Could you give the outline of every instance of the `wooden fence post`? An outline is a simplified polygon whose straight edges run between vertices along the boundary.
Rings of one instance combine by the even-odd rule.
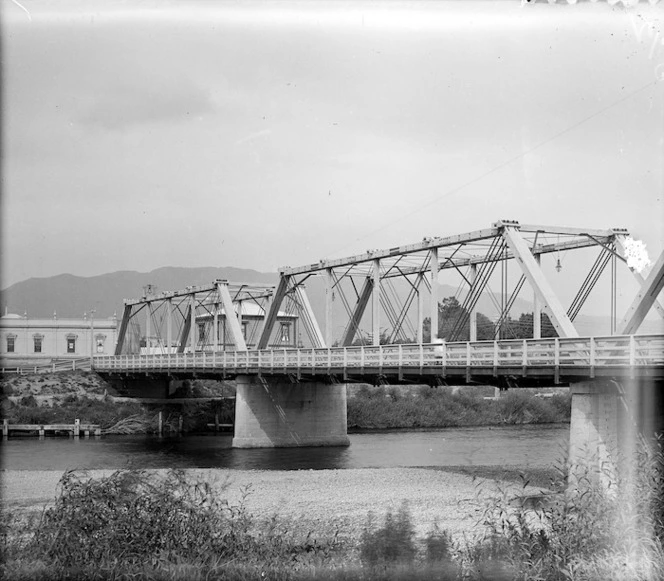
[[[3,438],[8,438],[8,421],[7,419],[3,419],[3,430],[2,435],[3,433]]]
[[[162,411],[159,411],[158,416],[158,435],[162,436],[163,424]]]
[[[79,437],[80,433],[80,419],[75,419],[74,428],[74,437]]]

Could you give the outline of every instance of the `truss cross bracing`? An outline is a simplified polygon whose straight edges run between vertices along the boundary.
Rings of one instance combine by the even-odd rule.
[[[525,286],[530,288],[533,314],[532,337],[540,338],[542,331],[542,314],[546,314],[558,337],[577,337],[578,333],[573,322],[590,296],[607,266],[611,262],[611,283],[615,293],[616,262],[624,263],[623,243],[628,234],[626,229],[612,228],[606,230],[521,224],[503,219],[486,229],[453,236],[425,238],[418,243],[381,250],[369,250],[365,253],[340,259],[328,260],[295,268],[287,267],[280,269],[280,288],[291,289],[317,278],[322,279],[325,292],[325,306],[321,317],[323,332],[317,345],[329,347],[336,345],[398,343],[446,340],[476,340],[478,336],[477,307],[479,298],[488,296],[497,308],[489,338],[499,338],[516,299]],[[541,266],[542,256],[552,255],[560,260],[560,255],[583,249],[597,249],[596,259],[569,306],[564,305],[554,291]],[[456,275],[459,282],[457,317],[451,321],[440,320],[446,313],[440,308],[439,274],[447,271]],[[266,349],[274,320],[268,317],[257,347]],[[649,306],[642,304],[629,328],[637,328],[643,319],[640,313]],[[499,299],[490,284],[497,276],[501,278]],[[510,290],[508,271],[518,273],[518,280]],[[270,308],[279,309],[280,296],[276,296]],[[442,337],[438,336],[441,328],[446,329]]]

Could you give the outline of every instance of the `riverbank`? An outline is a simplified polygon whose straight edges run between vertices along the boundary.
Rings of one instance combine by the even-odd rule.
[[[662,504],[652,480],[644,480],[637,512],[630,512],[620,487],[617,498],[609,498],[590,488],[577,495],[549,494],[543,504],[529,502],[541,496],[542,489],[524,481],[519,468],[489,467],[490,479],[481,467],[463,467],[467,475],[452,467],[443,469],[399,468],[301,471],[192,470],[178,471],[155,470],[135,472],[94,471],[60,480],[61,472],[11,470],[0,472],[3,512],[2,574],[14,580],[51,581],[69,579],[175,581],[211,579],[297,581],[314,578],[333,581],[418,580],[462,581],[533,579],[560,581],[572,570],[577,580],[594,581],[609,579],[655,581],[664,570],[660,522],[652,511]],[[44,501],[52,507],[43,512]],[[54,504],[56,488],[61,492]]]
[[[392,468],[294,471],[266,470],[190,469],[183,471],[191,481],[208,483],[232,505],[237,505],[243,500],[247,511],[260,520],[268,520],[274,516],[297,524],[301,532],[314,531],[319,534],[337,531],[344,538],[357,540],[370,512],[379,516],[390,510],[395,511],[406,502],[416,524],[416,535],[421,537],[436,524],[458,538],[476,533],[478,521],[486,499],[506,494],[513,499],[553,492],[554,470],[530,470],[517,467],[447,467],[443,469],[415,468]],[[36,511],[54,502],[63,471],[2,470],[0,474],[0,492],[4,511]],[[114,470],[93,470],[85,473],[91,478],[101,478],[114,474]],[[163,475],[167,470],[149,470],[148,474]]]
[[[151,403],[122,398],[96,374],[89,372],[66,372],[68,373],[6,377],[0,382],[3,391],[2,416],[12,423],[34,424],[51,423],[73,423],[76,418],[86,423],[99,424],[106,433],[156,433],[158,429],[157,416],[161,411],[166,431],[200,432],[208,430],[211,423],[231,424],[234,416],[233,400],[213,401],[209,398],[229,397],[234,395],[233,382],[187,381],[176,396],[187,398],[185,402]],[[538,390],[516,389],[503,392],[499,398],[493,398],[493,388],[485,386],[445,387],[349,385],[348,389],[347,418],[349,432],[376,429],[408,429],[556,423],[570,422],[571,398],[565,389]]]

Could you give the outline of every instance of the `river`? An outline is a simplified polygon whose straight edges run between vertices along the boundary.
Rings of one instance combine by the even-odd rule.
[[[408,467],[464,466],[478,465],[487,466],[513,465],[537,467],[561,465],[569,442],[569,425],[556,424],[454,428],[427,430],[391,430],[349,434],[351,446],[338,448],[300,448],[232,449],[230,434],[206,434],[162,437],[154,436],[106,436],[99,438],[57,438],[13,437],[2,442],[2,465],[5,470],[37,470],[155,468],[226,468],[242,470],[303,470]]]

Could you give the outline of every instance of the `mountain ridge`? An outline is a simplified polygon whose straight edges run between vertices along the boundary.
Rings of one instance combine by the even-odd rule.
[[[156,286],[157,292],[182,289],[188,286],[206,284],[216,279],[259,284],[277,284],[278,274],[236,267],[198,267],[162,266],[147,272],[124,270],[86,277],[66,273],[45,277],[33,277],[11,285],[0,292],[2,314],[6,311],[35,318],[51,317],[55,312],[59,318],[77,318],[95,308],[97,318],[111,317],[114,313],[120,317],[123,307],[123,300],[142,296],[143,288],[149,284]],[[581,335],[610,334],[610,317],[595,315],[579,315],[573,323]],[[321,322],[325,303],[325,293],[323,281],[314,277],[307,282],[307,292],[314,311]],[[347,320],[347,315],[341,301],[337,299],[333,305],[333,321],[338,322],[332,334],[339,335],[343,330],[342,326]],[[488,294],[484,292],[475,308],[495,320],[496,310]],[[511,311],[512,318],[518,318],[521,313],[532,311],[532,302],[518,297]],[[656,320],[646,320],[640,329],[641,333],[660,333],[664,331],[661,318]],[[439,300],[456,294],[457,288],[443,283],[439,288]],[[494,292],[495,299],[500,302],[500,294]]]

